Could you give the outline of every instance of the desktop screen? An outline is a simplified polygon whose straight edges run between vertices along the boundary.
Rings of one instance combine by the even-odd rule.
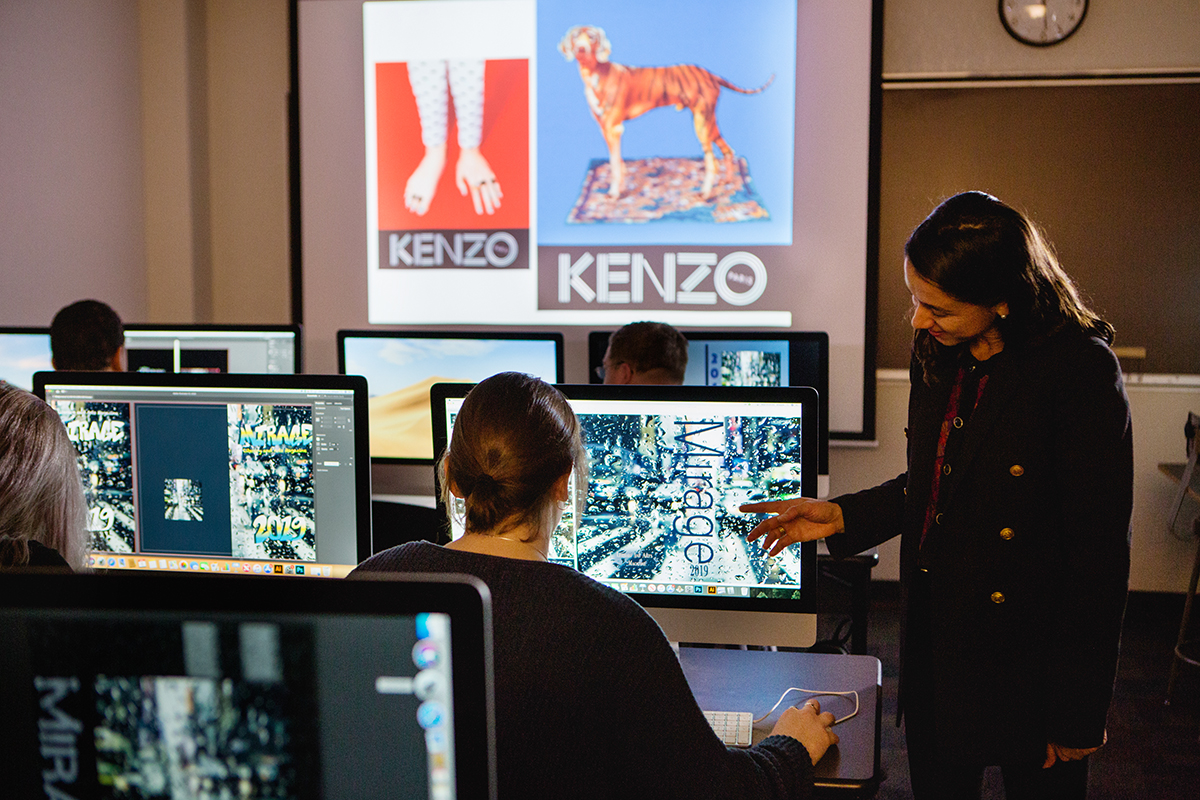
[[[366,457],[365,380],[346,376],[295,376],[54,372],[35,375],[35,390],[57,411],[77,449],[87,498],[94,566],[107,568],[343,576],[370,553],[369,461]]]
[[[49,327],[0,327],[0,380],[26,390],[33,390],[33,373],[52,369]]]
[[[227,798],[242,797],[443,799],[489,797],[487,600],[477,584],[427,576],[387,582],[196,578],[202,585],[190,585],[185,576],[127,575],[119,576],[13,575],[0,588],[0,747],[6,755],[6,792],[18,797]]]
[[[429,396],[430,385],[441,382],[476,382],[503,371],[525,372],[551,382],[563,380],[563,336],[557,333],[476,333],[412,331],[365,331],[343,330],[338,332],[339,373],[364,376],[368,381],[372,460],[402,463],[429,463],[433,457]]]
[[[808,632],[778,632],[776,624],[786,628],[798,622],[790,612],[815,613],[815,544],[791,547],[772,559],[744,538],[763,516],[738,513],[740,503],[805,495],[815,491],[817,454],[816,395],[811,388],[657,387],[561,385],[579,420],[589,460],[586,487],[573,487],[573,501],[552,538],[550,560],[573,567],[643,603],[671,635],[658,610],[693,612],[741,612],[743,629],[729,633],[742,638],[724,643],[809,645]],[[434,436],[440,453],[469,385],[437,385],[432,396],[439,414]],[[461,513],[452,514],[451,537],[461,536]],[[683,641],[721,641],[679,637]]]
[[[820,416],[819,496],[826,496],[828,489],[829,387],[829,336],[823,332],[757,331],[692,331],[684,329],[683,333],[688,341],[688,362],[684,380],[684,385],[733,386],[808,386],[817,390]],[[590,381],[595,383],[601,382],[597,370],[602,364],[611,331],[590,331],[588,339]]]
[[[289,374],[301,371],[299,325],[251,326],[186,325],[174,326],[131,324],[125,326],[125,342],[129,370],[145,372],[184,372]]]

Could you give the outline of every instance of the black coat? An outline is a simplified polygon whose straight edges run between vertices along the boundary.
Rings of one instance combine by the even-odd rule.
[[[827,540],[833,555],[850,555],[901,534],[901,585],[906,602],[917,568],[927,569],[931,614],[929,622],[936,694],[933,710],[940,754],[985,763],[1014,762],[1044,756],[1047,741],[1074,748],[1101,745],[1115,674],[1128,578],[1133,465],[1130,414],[1118,364],[1110,349],[1097,339],[1063,332],[1037,347],[1000,353],[973,414],[961,433],[960,448],[940,482],[937,522],[919,548],[939,434],[947,406],[949,385],[927,386],[914,364],[909,407],[908,472],[880,486],[833,500],[842,507],[847,532]],[[905,661],[902,633],[900,703],[904,709]]]

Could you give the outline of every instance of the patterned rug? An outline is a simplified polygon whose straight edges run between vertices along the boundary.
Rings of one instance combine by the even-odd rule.
[[[568,216],[568,223],[645,223],[659,221],[681,221],[726,223],[769,219],[770,214],[753,187],[747,160],[742,157],[735,158],[732,177],[728,175],[723,161],[718,160],[718,173],[712,199],[704,200],[701,195],[704,178],[703,158],[654,158],[625,161],[626,177],[621,197],[614,201],[609,196],[610,172],[608,159],[592,159],[585,176],[580,196]]]

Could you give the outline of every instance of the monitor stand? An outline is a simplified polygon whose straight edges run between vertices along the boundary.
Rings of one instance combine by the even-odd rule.
[[[816,642],[817,618],[815,614],[779,612],[753,612],[728,610],[646,607],[646,611],[655,619],[671,642],[742,645],[781,646],[801,648],[811,647]]]

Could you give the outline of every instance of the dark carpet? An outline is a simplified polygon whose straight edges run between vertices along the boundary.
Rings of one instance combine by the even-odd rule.
[[[1126,614],[1114,700],[1109,716],[1108,743],[1090,759],[1089,800],[1195,800],[1200,797],[1200,667],[1182,666],[1169,705],[1164,703],[1169,672],[1183,606],[1183,594],[1131,593]],[[880,800],[910,800],[904,729],[895,727],[900,605],[898,586],[895,582],[873,582],[868,634],[868,652],[882,661],[883,699],[881,734],[881,766],[885,776],[875,796]],[[985,776],[984,800],[994,800],[1005,797],[998,771]],[[1193,631],[1200,636],[1200,620],[1193,618]]]

